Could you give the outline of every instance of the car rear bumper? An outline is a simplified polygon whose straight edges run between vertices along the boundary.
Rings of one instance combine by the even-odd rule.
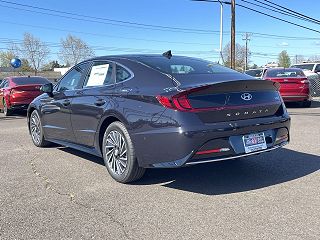
[[[172,168],[201,163],[231,159],[260,153],[276,149],[288,143],[289,142],[290,116],[283,116],[281,117],[273,117],[244,120],[203,125],[202,128],[198,126],[193,128],[185,129],[180,127],[159,129],[146,132],[132,134],[131,136],[135,145],[136,153],[138,160],[140,166],[152,168]],[[242,137],[244,135],[262,132],[266,135],[264,136],[269,139],[267,143],[267,149],[247,154],[244,149]],[[213,149],[229,149],[228,151],[224,151],[207,154],[199,154],[199,152],[205,152]],[[280,141],[279,138],[285,135],[287,136]]]
[[[312,100],[312,97],[309,95],[284,95],[286,96],[282,96],[282,97],[285,103],[286,102],[296,102],[305,101]]]
[[[10,109],[11,110],[27,110],[29,105],[30,104],[12,104],[11,102]]]

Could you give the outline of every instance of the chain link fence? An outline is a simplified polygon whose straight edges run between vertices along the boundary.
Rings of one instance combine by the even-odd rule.
[[[308,78],[310,82],[310,89],[312,97],[316,98],[319,97],[320,97],[320,75],[316,74],[311,74],[313,75],[309,75]]]

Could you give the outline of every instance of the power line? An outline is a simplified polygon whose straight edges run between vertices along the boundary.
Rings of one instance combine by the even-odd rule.
[[[295,23],[292,22],[275,16],[265,13],[255,9],[249,7],[238,3],[236,5],[238,6],[246,9],[260,14],[283,22],[296,26],[302,28],[315,32],[320,33],[320,31]],[[218,1],[210,0],[190,0],[193,1],[209,2],[213,3],[212,2],[216,3]],[[225,2],[222,3],[229,4],[231,3]]]
[[[272,2],[268,0],[265,0],[265,2],[267,2],[279,7],[292,12],[296,14],[304,17],[317,22],[320,23],[320,21],[316,19],[305,15],[296,11],[289,9],[278,4]]]
[[[4,21],[0,20],[0,22],[1,22],[14,25],[26,26],[35,28],[59,31],[73,33],[89,35],[98,36],[102,36],[110,38],[122,39],[135,40],[149,42],[170,43],[176,44],[195,45],[203,45],[212,46],[213,44],[206,43],[192,42],[169,41],[167,41],[154,39],[142,38],[127,37],[116,35],[104,34],[98,33],[94,33],[79,31],[70,30],[52,27],[43,26],[27,24],[18,23],[14,22]]]
[[[292,10],[285,10],[274,6],[264,2],[257,0],[254,1],[260,3],[260,4],[255,3],[245,0],[241,0],[241,1],[246,3],[249,4],[265,9],[272,11],[272,12],[276,12],[280,14],[295,18],[301,20],[313,23],[318,24],[320,23],[320,21],[314,20],[312,20],[308,18],[304,17],[294,13],[293,12]]]
[[[163,31],[184,32],[202,34],[206,34],[213,33],[219,31],[214,31],[202,29],[185,28],[177,27],[173,27],[161,25],[157,25],[140,23],[127,21],[117,20],[106,18],[92,16],[88,15],[80,14],[73,12],[62,11],[53,9],[45,8],[24,4],[17,3],[8,1],[0,0],[0,2],[7,4],[34,9],[51,12],[54,13],[44,13],[44,12],[27,9],[25,9],[4,5],[0,5],[0,6],[13,9],[49,15],[61,17],[75,20],[86,21],[97,23],[114,25],[118,26],[131,27],[145,29],[149,29]],[[69,15],[68,16],[60,15],[61,14]]]

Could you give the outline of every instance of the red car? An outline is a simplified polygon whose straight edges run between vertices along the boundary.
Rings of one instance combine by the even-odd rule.
[[[280,83],[280,93],[285,103],[286,102],[297,102],[301,103],[303,107],[311,107],[311,100],[310,85],[309,81],[306,76],[301,69],[297,68],[271,68],[266,70],[264,74],[263,79],[272,81]]]
[[[40,87],[44,84],[50,83],[48,79],[41,77],[16,76],[18,77],[8,77],[3,80],[0,85],[0,110],[2,110],[6,116],[12,114],[14,110],[26,110],[28,106],[34,98],[41,94]]]

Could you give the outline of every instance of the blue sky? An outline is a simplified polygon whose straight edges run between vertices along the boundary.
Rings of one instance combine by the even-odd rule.
[[[29,0],[20,1],[14,0],[7,0],[7,2],[31,5],[33,6],[109,19],[147,24],[183,28],[200,29],[217,32],[195,33],[177,31],[148,29],[137,28],[127,24],[115,25],[113,21],[112,24],[100,23],[91,21],[99,20],[90,18],[91,22],[67,18],[32,12],[26,10],[45,12],[43,11],[10,4],[0,0],[1,17],[0,22],[1,29],[0,42],[0,49],[4,50],[7,46],[7,42],[13,40],[17,41],[23,39],[23,32],[29,32],[38,37],[43,41],[50,43],[52,51],[51,59],[57,59],[56,53],[59,49],[57,45],[68,33],[78,36],[94,47],[96,55],[100,55],[147,52],[156,53],[171,49],[174,54],[194,56],[215,61],[219,59],[217,50],[219,46],[220,12],[220,5],[216,3],[195,2],[187,0],[97,0],[93,1]],[[283,50],[287,50],[290,56],[299,55],[310,56],[320,54],[320,33],[318,33],[303,29],[237,7],[236,12],[236,20],[237,42],[243,45],[242,32],[249,32],[308,38],[316,38],[311,40],[305,39],[300,40],[285,38],[277,38],[262,36],[258,34],[252,34],[249,46],[252,53],[251,62],[260,65],[277,59],[276,55]],[[320,19],[319,8],[316,0],[270,0],[314,18]],[[224,5],[224,45],[228,43],[230,38],[230,5]],[[302,21],[251,6],[251,7],[320,31],[319,25]],[[250,5],[240,0],[235,1],[240,4]],[[63,16],[67,16],[60,13],[54,13]],[[82,17],[72,16],[77,19]]]

